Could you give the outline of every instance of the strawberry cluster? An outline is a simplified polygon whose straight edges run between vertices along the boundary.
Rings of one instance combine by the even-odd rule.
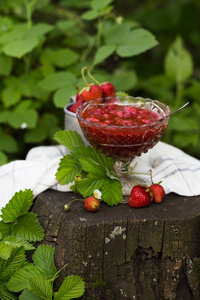
[[[77,110],[79,106],[83,104],[84,102],[88,102],[92,100],[95,100],[103,98],[104,99],[108,97],[115,97],[115,88],[113,84],[109,82],[107,82],[99,83],[91,74],[88,68],[84,67],[81,72],[82,74],[83,79],[85,83],[85,87],[80,90],[77,91],[76,98],[76,102],[71,106],[70,111],[74,113],[76,113]],[[87,69],[88,74],[92,80],[96,82],[97,83],[88,83],[85,78],[84,71]]]
[[[156,184],[152,181],[150,186],[142,185],[136,185],[132,188],[128,203],[131,207],[135,207],[136,208],[149,206],[152,203],[150,202],[160,203],[162,202],[165,196],[165,191],[163,187],[160,183],[156,183]],[[152,178],[152,172],[151,174],[151,180]]]

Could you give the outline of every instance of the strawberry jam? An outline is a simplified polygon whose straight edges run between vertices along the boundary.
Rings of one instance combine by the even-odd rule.
[[[77,116],[79,123],[84,134],[89,143],[97,149],[108,156],[122,159],[126,159],[141,155],[141,153],[146,152],[156,144],[161,139],[168,122],[168,118],[162,119],[165,115],[164,111],[158,105],[154,106],[150,109],[146,108],[149,106],[140,103],[135,105],[114,103],[103,103],[99,104],[95,103],[84,104],[78,109]],[[157,100],[156,103],[160,103]]]

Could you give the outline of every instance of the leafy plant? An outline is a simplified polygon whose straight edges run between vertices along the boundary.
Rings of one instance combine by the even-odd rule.
[[[113,0],[100,1],[94,0],[85,2],[81,5],[76,1],[66,3],[60,0],[57,4],[49,0],[20,0],[14,1],[8,0],[5,5],[0,6],[0,45],[0,74],[1,78],[0,89],[0,123],[2,127],[0,134],[0,149],[0,165],[13,158],[23,157],[31,146],[40,143],[53,143],[53,133],[63,127],[64,120],[61,116],[63,108],[68,102],[71,95],[76,94],[76,85],[81,88],[84,84],[81,79],[80,69],[86,64],[96,68],[110,58],[115,57],[123,58],[137,55],[150,49],[158,44],[153,34],[142,28],[136,21],[124,20],[114,12]],[[123,91],[133,88],[137,80],[135,71],[125,70],[108,72],[105,67],[105,72],[97,72],[101,78],[109,80]]]
[[[66,277],[62,284],[57,292],[54,292],[53,287],[55,279],[60,275],[54,264],[54,249],[47,245],[41,245],[35,250],[33,243],[42,240],[44,236],[43,230],[38,222],[36,214],[28,212],[33,202],[33,194],[31,190],[26,190],[17,192],[6,206],[2,210],[0,225],[0,298],[3,300],[12,300],[17,299],[18,294],[20,300],[31,299],[29,300],[44,299],[48,300],[53,299],[71,299],[79,297],[84,293],[84,283],[81,277],[74,275]],[[26,252],[34,251],[32,257],[33,263],[29,263],[26,258]]]
[[[91,196],[96,188],[102,192],[102,200],[108,204],[112,206],[117,204],[121,202],[122,196],[122,187],[121,183],[117,177],[113,166],[115,161],[111,158],[104,155],[97,150],[90,146],[85,146],[79,134],[75,131],[67,130],[63,130],[65,131],[60,131],[55,134],[55,139],[60,143],[69,149],[70,149],[71,153],[61,158],[60,163],[58,169],[56,173],[56,179],[59,180],[60,184],[63,185],[73,182],[76,175],[79,174],[82,176],[83,180],[74,184],[71,188],[74,192],[80,193],[84,197]]]

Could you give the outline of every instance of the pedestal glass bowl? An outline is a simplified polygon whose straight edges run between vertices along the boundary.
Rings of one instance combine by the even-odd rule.
[[[109,98],[105,100],[101,99],[82,104],[77,111],[77,118],[81,128],[85,137],[92,146],[108,156],[116,159],[115,168],[118,176],[123,184],[123,180],[130,181],[131,171],[130,164],[133,158],[147,152],[151,148],[155,146],[161,138],[167,126],[169,118],[170,110],[168,106],[156,100],[146,99],[139,97],[133,97],[130,96],[126,97]],[[131,185],[134,183],[131,179]]]

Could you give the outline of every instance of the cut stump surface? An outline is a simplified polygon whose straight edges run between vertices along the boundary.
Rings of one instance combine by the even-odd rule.
[[[45,243],[55,248],[55,263],[58,270],[68,263],[67,268],[61,272],[61,280],[67,275],[75,274],[94,281],[103,280],[114,295],[114,299],[159,300],[172,299],[181,300],[200,299],[199,293],[200,263],[200,196],[184,197],[173,194],[167,195],[162,204],[152,203],[149,207],[137,209],[129,207],[127,203],[111,207],[102,202],[99,211],[92,213],[85,210],[83,201],[76,201],[71,204],[69,211],[64,212],[64,205],[80,196],[70,192],[66,193],[48,190],[38,196],[31,211],[37,213],[39,221],[45,231]]]

